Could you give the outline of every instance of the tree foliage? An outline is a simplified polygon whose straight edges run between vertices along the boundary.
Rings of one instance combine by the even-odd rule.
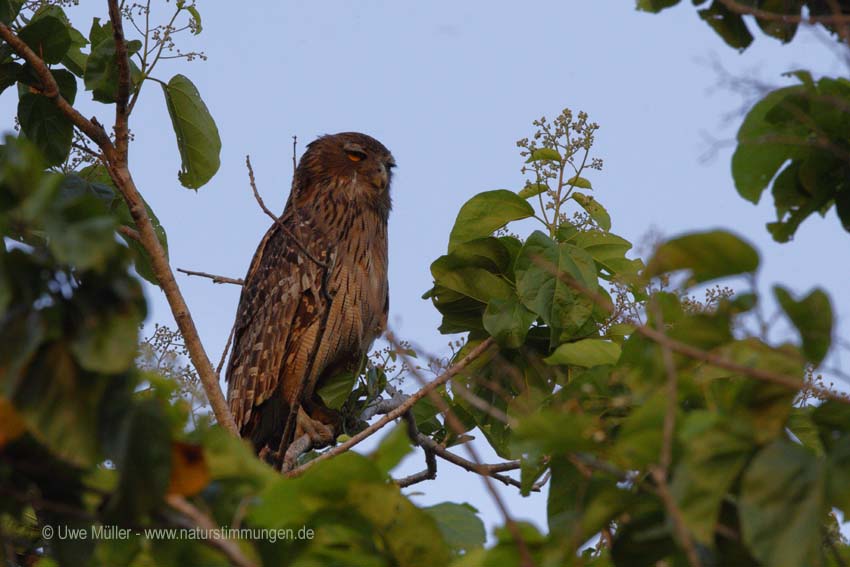
[[[819,386],[811,377],[833,347],[833,318],[829,295],[817,288],[799,297],[777,283],[773,295],[799,340],[772,342],[745,325],[764,301],[756,285],[761,259],[751,244],[731,231],[696,231],[661,242],[646,262],[631,256],[632,243],[616,234],[593,175],[604,163],[591,152],[598,127],[583,111],[538,119],[532,136],[518,141],[526,185],[478,193],[460,208],[444,254],[430,264],[434,283],[424,296],[441,313],[441,333],[463,336],[448,362],[431,365],[437,384],[409,396],[398,389],[400,377],[422,378],[417,356],[406,343],[392,344],[356,373],[328,382],[318,394],[351,419],[336,449],[303,455],[298,470],[279,475],[196,403],[200,388],[213,397],[184,319],[179,333],[160,329],[140,343],[137,332],[147,312],[140,277],[178,298],[161,265],[167,242],[164,229],[127,177],[120,119],[112,143],[67,110],[82,92],[128,116],[157,62],[179,31],[173,21],[136,39],[123,38],[119,22],[148,14],[109,3],[109,18],[93,20],[88,37],[76,30],[58,5],[36,5],[0,0],[0,86],[18,86],[20,136],[7,136],[0,150],[0,541],[10,565],[582,565],[724,565],[817,566],[846,564],[850,552],[838,529],[835,511],[850,514],[850,405],[845,397]],[[755,201],[771,185],[779,219],[768,227],[776,240],[787,241],[807,215],[835,207],[847,226],[847,81],[796,73],[798,85],[775,91],[756,104],[742,125],[733,162],[734,183],[743,197]],[[469,503],[416,506],[402,488],[434,477],[438,461],[510,485],[527,497],[548,483],[548,534],[508,518],[486,548],[483,522]],[[212,115],[189,78],[178,74],[162,86],[177,141],[181,184],[197,190],[218,170],[220,142]],[[714,2],[700,13],[730,46],[745,47],[746,23],[724,2]],[[370,455],[341,450],[390,420],[400,407],[405,417]],[[427,470],[402,480],[391,475],[403,457],[421,449]],[[201,33],[201,16],[195,5],[180,0],[173,8],[192,33]],[[483,438],[505,462],[490,466],[478,462],[469,438]],[[789,42],[794,32],[762,20],[763,32]],[[734,286],[712,288],[704,303],[689,295],[709,284]],[[94,537],[106,527],[128,530],[128,537]],[[655,12],[678,2],[640,2],[638,7]],[[61,528],[81,530],[88,538],[57,537]],[[821,2],[795,3],[813,15],[821,14]],[[756,2],[759,10],[780,10],[771,2]],[[195,530],[177,538],[172,529]]]

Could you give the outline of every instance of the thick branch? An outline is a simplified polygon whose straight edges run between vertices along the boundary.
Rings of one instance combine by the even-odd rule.
[[[306,463],[288,472],[286,477],[297,477],[319,462],[329,459],[350,449],[372,435],[391,422],[400,417],[406,412],[412,408],[415,403],[445,383],[493,345],[493,338],[488,338],[474,348],[464,357],[435,379],[413,394],[395,409],[347,441],[335,447],[329,451]]]
[[[199,375],[202,384],[218,423],[237,436],[239,432],[220,387],[218,377],[204,349],[196,326],[169,264],[164,250],[157,237],[140,195],[125,164],[119,165],[109,162],[108,167],[112,180],[121,192],[138,229],[142,244],[149,257],[153,271],[165,295],[189,353],[190,358]]]
[[[218,530],[218,526],[207,516],[199,510],[183,497],[178,495],[168,495],[166,498],[167,503],[174,509],[184,516],[191,520],[196,526],[201,528],[206,531]],[[241,567],[256,567],[256,564],[247,558],[236,543],[226,538],[210,538],[202,540],[207,544],[217,549],[223,553],[234,566]]]

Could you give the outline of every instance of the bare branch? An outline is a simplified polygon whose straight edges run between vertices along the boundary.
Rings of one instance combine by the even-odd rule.
[[[211,279],[214,284],[220,284],[224,283],[242,286],[244,284],[244,280],[237,278],[232,278],[208,273],[177,268],[177,271],[185,274],[189,276],[194,276],[203,277]]]
[[[168,494],[165,499],[171,507],[190,520],[197,526],[206,531],[218,530],[218,526],[206,515],[198,509],[182,496],[174,494]],[[256,567],[257,564],[247,558],[236,543],[226,538],[210,538],[202,540],[208,545],[217,549],[225,555],[232,564],[238,567]]]

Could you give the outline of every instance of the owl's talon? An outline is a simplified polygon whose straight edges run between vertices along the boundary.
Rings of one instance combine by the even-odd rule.
[[[295,438],[287,449],[283,459],[282,471],[287,472],[295,468],[298,457],[311,449],[320,449],[333,443],[335,439],[333,428],[317,420],[312,419],[301,407],[297,415]]]

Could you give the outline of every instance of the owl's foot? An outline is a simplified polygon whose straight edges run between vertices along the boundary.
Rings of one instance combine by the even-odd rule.
[[[332,427],[310,417],[303,409],[299,408],[296,424],[295,438],[286,451],[282,465],[282,471],[287,472],[295,468],[298,456],[312,449],[317,449],[325,447],[333,443],[336,438]]]

